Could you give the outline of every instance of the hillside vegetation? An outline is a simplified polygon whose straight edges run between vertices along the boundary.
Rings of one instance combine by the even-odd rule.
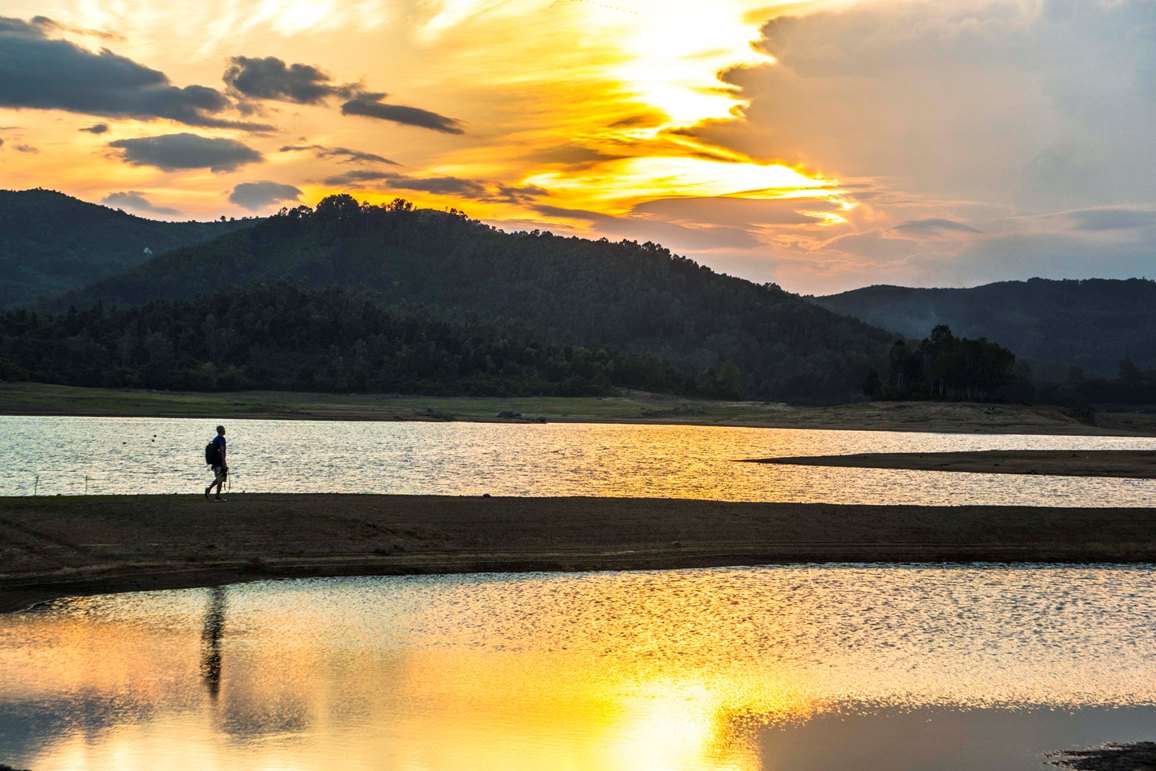
[[[1020,358],[1042,363],[1052,377],[1066,377],[1068,368],[1080,368],[1091,374],[1116,374],[1123,359],[1128,358],[1139,368],[1156,368],[1156,282],[1143,279],[1035,280],[1011,281],[964,289],[925,289],[890,286],[872,286],[814,300],[823,307],[916,338],[926,335],[928,329],[947,324],[956,334],[971,338],[986,338],[1010,349]]]
[[[515,327],[439,320],[422,313],[407,315],[388,311],[367,296],[336,289],[310,291],[280,283],[182,300],[153,301],[143,306],[106,310],[102,305],[53,315],[17,310],[0,317],[0,378],[92,387],[132,387],[174,390],[219,391],[255,388],[286,391],[353,392],[506,396],[515,395],[595,395],[612,393],[615,386],[710,396],[733,396],[733,384],[714,382],[702,388],[653,355],[637,357],[566,345],[541,343],[529,331]]]
[[[0,309],[27,305],[86,285],[142,263],[168,250],[202,242],[250,225],[253,221],[219,222],[166,222],[149,220],[106,207],[84,202],[50,190],[37,189],[21,191],[0,191]]]
[[[280,281],[314,289],[330,287],[372,292],[376,303],[408,313],[418,307],[431,316],[463,323],[518,324],[543,343],[612,350],[629,357],[651,357],[674,366],[687,386],[705,392],[774,399],[829,401],[860,396],[867,371],[884,368],[893,335],[855,320],[842,317],[777,288],[719,274],[652,243],[594,241],[539,232],[503,233],[455,212],[416,210],[400,199],[387,207],[363,206],[344,194],[323,200],[314,211],[302,206],[207,243],[180,249],[70,296],[67,301],[83,308],[99,301],[109,305],[139,305],[160,299],[184,299],[233,287]]]

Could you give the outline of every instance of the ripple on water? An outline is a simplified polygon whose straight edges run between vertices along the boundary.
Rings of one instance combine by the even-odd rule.
[[[38,715],[34,753],[0,728],[0,751],[36,759],[35,768],[56,768],[82,744],[153,758],[163,740],[200,759],[275,757],[290,767],[340,746],[353,757],[415,752],[432,740],[472,748],[473,755],[445,757],[434,768],[500,767],[510,746],[534,745],[537,758],[588,757],[588,768],[632,768],[633,753],[676,747],[690,760],[671,768],[755,768],[759,753],[778,753],[774,730],[821,734],[851,716],[890,714],[894,730],[910,730],[915,713],[948,724],[964,713],[991,711],[1149,710],[1156,705],[1156,588],[1154,567],[860,566],[737,568],[659,572],[332,579],[258,583],[233,587],[69,599],[31,613],[0,617],[0,700],[7,715]],[[602,755],[609,746],[627,753],[612,762]]]
[[[1156,449],[1156,437],[1003,436],[653,425],[402,423],[231,420],[229,426],[232,484],[237,491],[546,496],[576,495],[926,505],[1154,506],[1156,480],[1049,477],[739,463],[738,459],[873,452],[926,452],[1001,449]],[[111,493],[164,493],[197,491],[207,484],[201,452],[217,421],[180,419],[27,417],[0,417],[0,430],[8,440],[0,450],[0,495]]]

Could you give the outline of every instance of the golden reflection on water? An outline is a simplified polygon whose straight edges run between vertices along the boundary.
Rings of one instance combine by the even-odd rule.
[[[1156,450],[1156,438],[954,434],[749,428],[669,425],[528,424],[272,421],[238,420],[230,424],[233,488],[240,492],[363,493],[520,496],[588,496],[895,505],[1011,505],[1101,507],[1152,507],[1156,501],[1156,480],[1143,480],[938,472],[743,463],[738,459],[878,452],[938,452],[1004,449],[1069,450],[1121,449]],[[136,419],[0,416],[13,450],[0,449],[0,495],[44,495],[185,493],[202,490],[207,482],[187,459],[205,426],[193,419]],[[317,474],[317,467],[340,469],[340,474]]]
[[[1150,707],[1156,704],[1156,589],[1152,568],[948,568],[863,566],[729,569],[646,573],[418,578],[286,582],[69,600],[35,612],[0,617],[0,761],[37,769],[301,769],[322,767],[412,769],[761,769],[767,731],[803,725],[822,716],[888,710],[1014,708]]]

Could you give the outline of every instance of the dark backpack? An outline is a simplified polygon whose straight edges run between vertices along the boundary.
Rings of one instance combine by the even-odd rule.
[[[205,449],[205,463],[211,466],[220,465],[220,446],[214,441],[209,442]]]

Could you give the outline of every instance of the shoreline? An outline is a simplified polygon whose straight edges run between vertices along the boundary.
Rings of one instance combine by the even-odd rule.
[[[281,578],[491,572],[572,572],[815,563],[1156,563],[1156,509],[1130,508],[1109,509],[975,506],[943,507],[721,502],[696,500],[596,498],[520,498],[307,494],[247,494],[217,504],[195,495],[0,498],[0,612],[10,612],[63,596],[196,587]]]
[[[635,392],[603,397],[447,397],[382,394],[345,395],[262,391],[207,393],[85,388],[28,383],[0,383],[0,415],[19,416],[149,417],[164,418],[291,420],[405,421],[456,421],[533,424],[546,422],[716,426],[834,430],[896,431],[977,434],[1027,434],[1105,436],[1156,436],[1156,412],[1098,412],[1086,417],[1056,406],[947,402],[860,402],[823,406],[799,406],[773,402],[704,400]]]
[[[890,469],[976,473],[1156,479],[1156,450],[989,450],[985,451],[900,453],[861,453],[841,455],[779,457],[752,459],[743,462],[768,464]]]

